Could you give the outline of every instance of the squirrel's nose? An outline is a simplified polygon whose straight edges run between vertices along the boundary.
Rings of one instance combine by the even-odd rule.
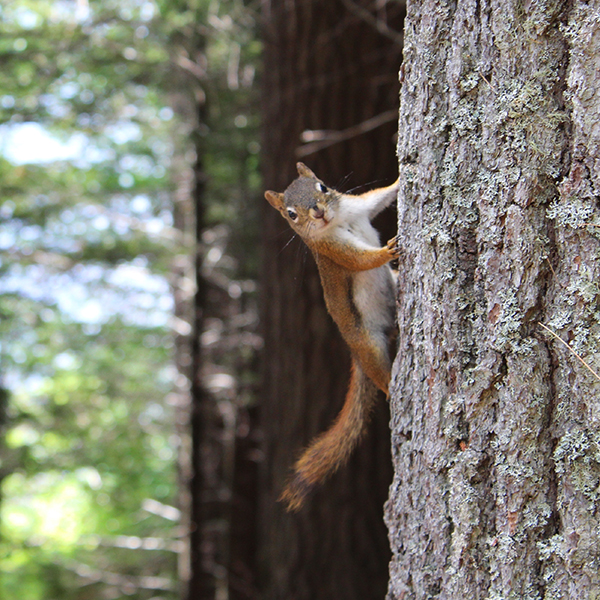
[[[321,208],[317,206],[314,206],[312,210],[313,217],[319,219],[323,218],[325,213],[324,214],[324,209]]]

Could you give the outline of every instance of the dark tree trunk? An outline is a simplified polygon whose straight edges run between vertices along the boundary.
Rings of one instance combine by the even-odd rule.
[[[182,251],[172,261],[170,282],[174,301],[174,363],[179,373],[168,401],[175,407],[175,426],[179,441],[178,460],[180,525],[182,548],[178,556],[178,575],[181,599],[208,600],[214,597],[214,579],[207,574],[200,555],[204,535],[202,524],[206,518],[202,506],[202,495],[204,483],[201,449],[206,436],[206,427],[199,415],[208,400],[202,389],[200,374],[202,363],[200,336],[203,326],[206,300],[205,281],[201,274],[201,257],[197,251],[204,223],[204,178],[202,170],[203,148],[198,144],[195,149],[197,154],[197,161],[192,167],[183,152],[173,157],[173,167],[177,173],[173,207],[173,226],[178,233]],[[195,127],[204,122],[204,101],[198,103],[191,90],[198,92],[198,82],[179,72],[175,73],[173,95],[178,110],[186,122]],[[196,282],[196,289],[191,293],[191,282]],[[203,49],[203,44],[194,39],[197,44],[197,48]]]
[[[404,76],[401,98],[399,148],[400,171],[399,228],[404,237],[399,297],[400,345],[394,371],[391,407],[395,476],[385,514],[393,549],[388,599],[593,598],[599,595],[600,380],[575,357],[575,351],[598,373],[600,344],[599,179],[600,150],[598,77],[600,2],[521,3],[508,0],[445,2],[413,2],[407,13]],[[543,327],[541,323],[570,345],[570,350]]]
[[[314,261],[299,239],[286,246],[292,235],[288,225],[264,202],[264,271],[262,281],[264,350],[264,389],[261,406],[265,464],[261,484],[260,543],[261,581],[265,599],[381,599],[386,591],[389,548],[382,516],[391,476],[387,405],[381,401],[368,434],[348,465],[308,500],[306,508],[298,515],[287,514],[277,500],[299,452],[313,436],[329,427],[341,407],[349,376],[349,354],[326,310]],[[372,188],[393,182],[397,172],[394,142],[398,85],[396,75],[401,58],[401,46],[391,28],[402,29],[401,4],[389,3],[369,18],[356,7],[360,3],[325,0],[277,1],[264,3],[264,184],[267,189],[282,190],[296,177],[295,163],[300,157],[328,184],[346,189],[356,185],[372,183]],[[323,149],[307,155],[315,146],[301,147],[302,132],[328,130],[326,141],[315,135]],[[389,235],[394,231],[393,213],[386,216]],[[384,35],[375,28],[377,18]]]

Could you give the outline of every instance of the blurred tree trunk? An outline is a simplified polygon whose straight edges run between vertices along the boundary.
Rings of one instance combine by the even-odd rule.
[[[391,476],[389,440],[389,415],[385,401],[381,402],[368,434],[348,465],[308,500],[306,508],[298,515],[287,514],[277,499],[298,453],[313,436],[329,427],[340,408],[348,385],[349,354],[324,306],[321,287],[312,257],[300,239],[287,245],[292,235],[288,225],[264,202],[264,270],[262,280],[264,351],[264,387],[261,409],[265,459],[261,488],[259,525],[261,581],[265,599],[317,599],[338,597],[346,600],[384,597],[386,587],[389,547],[382,516]],[[283,190],[297,175],[295,163],[300,158],[328,183],[343,190],[362,184],[382,185],[391,183],[398,173],[394,149],[398,86],[396,74],[401,60],[400,32],[402,25],[402,4],[381,2],[379,12],[364,12],[373,3],[320,0],[272,1],[264,4],[264,103],[263,168],[265,189]],[[384,216],[390,237],[396,228],[392,212]],[[317,145],[302,145],[301,136],[306,130],[305,140],[317,140]]]
[[[581,599],[599,597],[600,381],[575,357],[577,352],[598,374],[600,342],[600,220],[598,213],[600,148],[598,74],[600,59],[600,2],[553,3],[465,2],[428,1],[410,4],[406,22],[404,81],[401,94],[399,152],[401,182],[399,221],[404,253],[399,288],[400,347],[394,370],[391,406],[395,476],[385,514],[393,552],[388,598],[542,598]]]
[[[206,318],[207,298],[207,284],[202,268],[204,255],[202,237],[205,228],[204,215],[206,210],[204,170],[205,146],[203,137],[199,132],[206,124],[206,103],[201,81],[190,78],[188,74],[183,74],[181,88],[187,90],[178,94],[176,104],[179,112],[185,115],[192,131],[196,160],[190,167],[186,156],[178,156],[179,175],[173,213],[175,226],[189,247],[189,255],[177,256],[172,266],[173,295],[175,302],[175,363],[180,374],[175,383],[177,414],[176,423],[181,443],[179,459],[181,526],[186,535],[181,537],[183,549],[179,556],[179,575],[182,598],[186,600],[213,600],[219,583],[214,571],[214,558],[217,554],[218,536],[210,525],[212,504],[207,503],[207,495],[212,498],[211,477],[218,468],[220,452],[214,441],[220,431],[212,399],[205,389],[203,379],[205,360],[201,340]],[[205,41],[189,35],[185,40],[195,56],[202,56],[205,49]]]
[[[255,288],[258,257],[255,240],[257,216],[256,151],[256,125],[247,122],[238,126],[238,120],[256,115],[259,96],[254,80],[254,66],[258,60],[256,8],[234,1],[169,4],[182,26],[174,29],[171,49],[173,68],[172,104],[183,117],[189,144],[177,158],[180,175],[175,196],[174,224],[191,254],[177,257],[173,265],[176,344],[178,423],[178,432],[181,439],[180,465],[183,550],[180,554],[180,578],[183,598],[191,600],[247,600],[255,598],[257,467],[259,456],[256,421],[258,352],[262,342],[257,334],[258,316]]]

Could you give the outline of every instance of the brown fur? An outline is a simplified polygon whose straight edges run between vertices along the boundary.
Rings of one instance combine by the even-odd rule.
[[[397,188],[397,184],[358,196],[345,196],[328,188],[302,163],[298,163],[299,178],[292,182],[285,193],[266,191],[264,196],[309,246],[317,262],[327,307],[351,351],[353,359],[350,383],[343,408],[331,427],[312,442],[295,465],[295,472],[279,499],[286,502],[289,510],[298,511],[313,488],[323,481],[345,463],[364,432],[379,388],[387,395],[390,378],[391,361],[388,347],[387,330],[380,325],[393,310],[393,287],[391,281],[384,278],[366,279],[371,282],[366,284],[362,272],[382,267],[398,256],[398,239],[394,238],[382,247],[373,246],[377,236],[373,229],[365,230],[364,220],[358,229],[355,222],[347,226],[356,231],[354,239],[334,228],[332,234],[314,235],[315,228],[321,227],[331,211],[344,220],[340,200],[358,202],[347,214],[350,219],[364,198],[365,216],[371,217],[388,204]],[[364,299],[372,292],[377,292],[379,300],[371,305]],[[391,315],[389,327],[394,323]],[[363,286],[374,285],[375,289]],[[362,299],[359,303],[357,293]]]
[[[357,362],[353,360],[350,383],[345,402],[341,411],[332,426],[325,432],[316,438],[304,452],[293,468],[295,472],[279,499],[286,503],[289,510],[295,512],[301,508],[305,499],[316,485],[322,482],[344,464],[364,433],[377,393],[377,389],[360,367]]]

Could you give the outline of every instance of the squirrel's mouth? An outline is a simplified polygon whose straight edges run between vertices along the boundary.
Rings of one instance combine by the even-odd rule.
[[[314,238],[318,238],[327,228],[331,222],[332,218],[330,216],[329,220],[325,215],[319,218],[313,218],[309,223],[308,230],[307,228],[306,233],[307,237]]]
[[[310,213],[315,222],[321,223],[321,227],[326,227],[331,221],[331,215],[326,214],[326,208],[320,205],[316,205],[316,206],[310,209]]]
[[[324,216],[321,217],[314,220],[319,225],[320,229],[322,229],[328,226],[331,221],[331,218],[328,219]]]

